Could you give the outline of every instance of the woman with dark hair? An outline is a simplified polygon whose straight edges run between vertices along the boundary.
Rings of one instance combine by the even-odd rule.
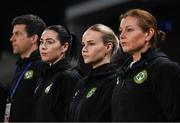
[[[119,29],[120,34],[119,36],[120,42],[123,52],[132,55],[127,60],[122,66],[119,72],[120,72],[119,78],[114,89],[112,99],[112,113],[113,121],[176,121],[180,121],[180,68],[179,64],[169,59],[167,55],[157,48],[157,44],[165,38],[165,32],[158,30],[155,17],[148,12],[140,9],[132,9],[121,15],[121,19]]]
[[[62,121],[64,120],[65,111],[68,104],[72,95],[72,92],[76,83],[81,77],[77,70],[77,65],[79,52],[79,48],[76,46],[80,46],[77,40],[75,40],[75,36],[71,34],[68,30],[68,29],[63,26],[59,25],[52,25],[54,26],[50,26],[44,30],[41,36],[40,41],[40,47],[39,45],[41,58],[45,63],[44,72],[42,73],[42,77],[39,82],[35,91],[35,96],[37,100],[37,102],[36,107],[34,111],[34,115],[32,120],[35,121],[47,122],[49,121],[53,122]]]

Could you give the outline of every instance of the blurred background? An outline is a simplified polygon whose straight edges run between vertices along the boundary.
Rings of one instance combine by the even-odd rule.
[[[11,26],[11,22],[13,18],[22,14],[35,14],[40,16],[48,25],[57,24],[62,24],[67,26],[70,30],[72,32],[77,35],[80,40],[83,33],[88,27],[96,23],[102,23],[110,27],[114,30],[116,34],[118,34],[119,22],[119,15],[124,11],[131,8],[141,8],[146,10],[152,13],[157,19],[158,23],[158,27],[167,33],[166,42],[160,46],[162,49],[171,59],[180,63],[180,43],[179,39],[180,33],[180,14],[178,14],[180,11],[180,0],[62,0],[56,1],[50,0],[52,1],[27,0],[23,2],[14,1],[10,1],[5,4],[1,5],[5,7],[0,7],[0,12],[1,16],[0,23],[0,43],[1,41],[0,48],[0,81],[5,85],[8,83],[10,83],[15,69],[15,65],[17,57],[12,54],[12,49],[11,44],[9,40],[11,36],[12,27]]]

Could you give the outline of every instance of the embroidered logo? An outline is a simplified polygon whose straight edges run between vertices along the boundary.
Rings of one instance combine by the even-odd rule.
[[[52,85],[54,84],[52,82],[50,85],[46,87],[45,92],[47,94],[48,94],[50,90]]]
[[[33,72],[34,74],[33,70],[29,70],[25,72],[27,73],[24,74],[24,79],[31,79],[33,76]]]
[[[140,72],[134,76],[134,82],[138,84],[140,84],[144,82],[147,78],[147,72],[148,71],[144,70]]]
[[[91,89],[86,96],[86,98],[90,98],[95,92],[97,88],[95,87]]]

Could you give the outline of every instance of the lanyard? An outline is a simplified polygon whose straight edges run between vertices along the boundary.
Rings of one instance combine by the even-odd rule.
[[[10,93],[10,98],[12,98],[13,97],[18,86],[20,82],[20,81],[27,70],[31,65],[32,63],[31,61],[25,68],[18,79],[14,87],[11,88]]]

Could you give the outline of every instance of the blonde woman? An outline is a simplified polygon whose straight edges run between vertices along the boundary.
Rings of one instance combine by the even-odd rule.
[[[111,28],[102,24],[95,24],[87,29],[84,33],[82,37],[82,54],[84,61],[85,64],[88,64],[92,66],[92,69],[85,79],[83,79],[81,83],[82,84],[77,87],[71,102],[70,104],[69,111],[67,115],[67,120],[70,121],[83,121],[87,122],[94,121],[98,122],[99,121],[111,121],[111,107],[110,109],[112,91],[116,82],[117,78],[116,66],[114,66],[111,62],[111,57],[115,54],[118,49],[119,45],[119,41],[118,39]]]

